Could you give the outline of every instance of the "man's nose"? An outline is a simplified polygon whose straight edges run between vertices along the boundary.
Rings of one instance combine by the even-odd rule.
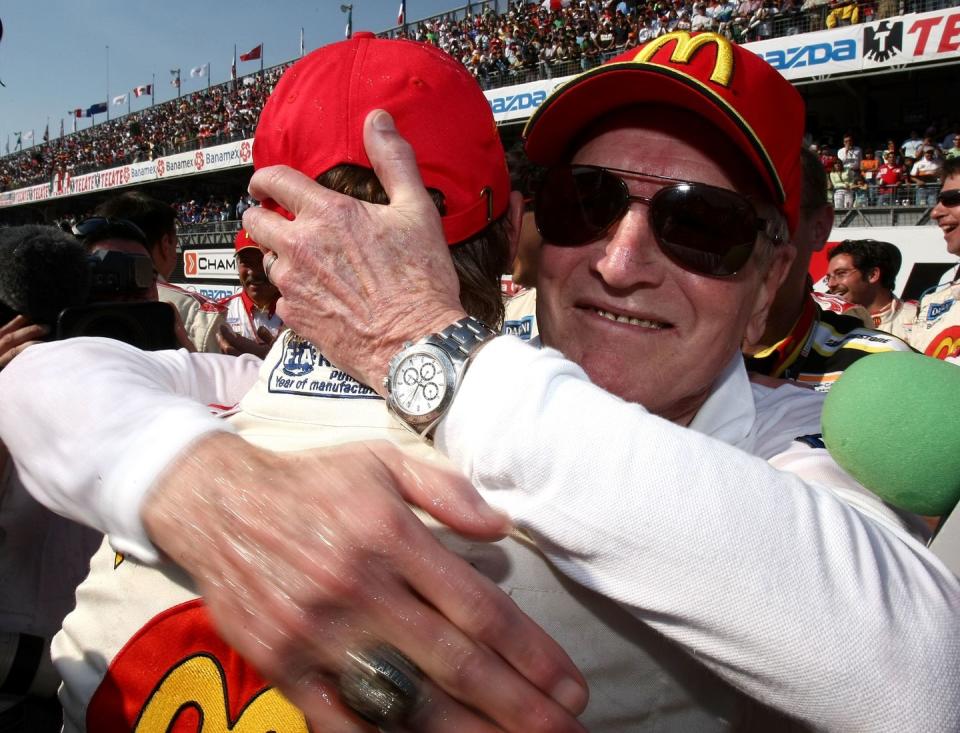
[[[596,269],[606,283],[615,289],[628,289],[642,284],[655,285],[662,279],[665,262],[665,257],[660,250],[649,222],[648,206],[640,202],[632,202],[624,216],[617,222],[607,234],[601,259],[597,262]]]

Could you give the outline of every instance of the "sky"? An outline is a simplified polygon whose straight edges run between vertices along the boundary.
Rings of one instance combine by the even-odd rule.
[[[67,133],[73,129],[66,111],[108,101],[111,119],[126,114],[127,106],[110,105],[112,98],[154,81],[157,103],[176,97],[176,88],[170,85],[170,69],[181,68],[182,94],[206,87],[207,78],[191,78],[189,69],[209,63],[211,84],[227,81],[235,43],[238,56],[263,43],[264,68],[299,57],[301,26],[306,52],[344,37],[346,14],[340,11],[341,0],[231,0],[8,0],[0,3],[3,36],[0,42],[0,86],[0,155],[9,136],[12,151],[17,131],[34,130],[34,140],[39,143],[49,119],[51,138],[59,134],[61,117]],[[401,0],[353,0],[353,30],[383,31],[395,26]],[[412,21],[464,6],[467,0],[407,0],[407,20]],[[238,62],[238,75],[259,70],[259,61]],[[133,111],[149,106],[149,96],[131,100]],[[78,130],[90,126],[90,118],[77,119]],[[106,120],[105,115],[96,115],[95,122]]]

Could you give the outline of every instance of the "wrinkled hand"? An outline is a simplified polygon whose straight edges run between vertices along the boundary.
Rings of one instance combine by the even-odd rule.
[[[249,339],[236,333],[226,324],[221,324],[216,336],[221,352],[228,355],[237,356],[244,354],[253,354],[264,360],[278,337],[263,325],[257,329],[257,340]]]
[[[44,325],[33,324],[29,319],[22,315],[18,315],[0,327],[0,368],[4,367],[17,355],[30,345],[40,342],[49,332],[49,328]]]
[[[259,449],[228,433],[205,438],[185,461],[162,477],[147,499],[142,517],[153,542],[194,577],[224,638],[304,711],[316,731],[370,730],[338,701],[335,682],[347,652],[382,638],[418,664],[428,679],[427,700],[410,727],[419,731],[578,731],[582,728],[551,696],[578,714],[586,704],[585,682],[562,650],[497,587],[437,541],[403,501],[417,503],[456,532],[481,539],[499,537],[508,527],[506,519],[489,508],[464,478],[410,458],[388,443],[358,443],[298,453],[278,454]]]
[[[398,133],[388,112],[373,110],[364,123],[364,142],[370,161],[389,198],[390,205],[368,204],[322,187],[296,171],[283,165],[261,169],[251,178],[249,192],[259,200],[271,199],[295,216],[294,222],[264,208],[247,209],[242,223],[253,239],[278,256],[269,276],[283,294],[276,308],[286,324],[316,345],[329,358],[363,383],[380,390],[389,360],[408,341],[438,331],[465,315],[459,301],[459,285],[443,233],[439,214],[421,180],[412,148]]]

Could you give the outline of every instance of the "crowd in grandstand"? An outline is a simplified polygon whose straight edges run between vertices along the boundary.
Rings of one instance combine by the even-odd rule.
[[[85,130],[49,140],[25,150],[0,158],[0,190],[9,190],[52,180],[56,177],[71,176],[133,162],[150,160],[195,146],[204,146],[252,136],[263,103],[287,65],[267,70],[262,74],[248,76],[234,84],[225,84],[192,93],[127,116],[97,124]]]
[[[868,20],[879,15],[874,4],[823,0],[622,0],[579,2],[555,1],[543,3],[520,3],[505,13],[484,12],[460,20],[442,19],[423,22],[408,34],[415,39],[433,43],[462,61],[485,87],[569,74],[594,67],[609,55],[643,43],[665,33],[677,30],[718,32],[735,41],[746,42]],[[883,2],[884,17],[900,11],[897,3]]]
[[[864,21],[916,10],[917,0],[887,0],[850,2],[843,0],[549,0],[542,2],[517,2],[505,12],[496,13],[489,5],[460,19],[440,17],[411,25],[397,34],[437,45],[464,64],[485,88],[577,73],[596,65],[615,53],[674,30],[716,31],[740,43]],[[63,137],[57,137],[0,158],[0,190],[9,190],[127,163],[147,160],[179,151],[251,136],[264,101],[287,64],[241,80],[193,93]]]
[[[899,205],[934,206],[941,184],[943,161],[960,156],[960,121],[948,124],[944,121],[940,128],[930,126],[922,138],[913,129],[900,144],[894,139],[861,148],[850,133],[843,136],[842,146],[815,143],[810,147],[818,156],[828,175],[828,183],[834,206],[839,209],[879,205],[884,206]]]

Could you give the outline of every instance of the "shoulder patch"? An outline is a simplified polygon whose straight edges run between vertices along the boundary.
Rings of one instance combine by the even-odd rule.
[[[822,438],[822,434],[817,434],[811,434],[797,437],[793,440],[806,444],[808,447],[816,449],[827,449]]]

